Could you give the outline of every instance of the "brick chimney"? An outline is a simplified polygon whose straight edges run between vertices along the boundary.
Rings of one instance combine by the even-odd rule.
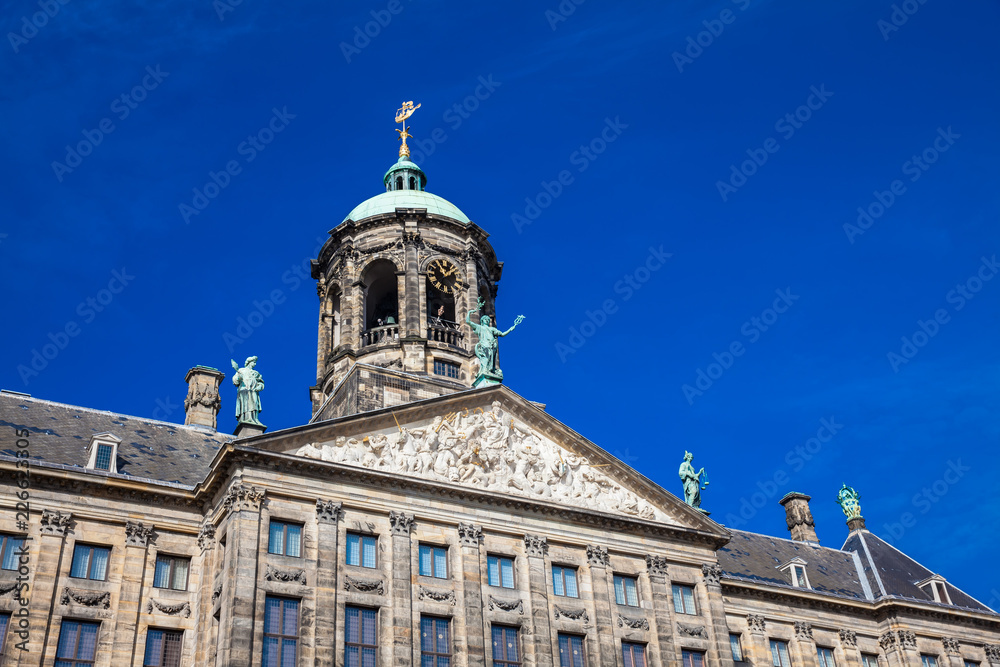
[[[791,535],[791,539],[796,541],[819,544],[818,537],[815,530],[813,517],[810,510],[809,503],[811,497],[802,493],[792,492],[787,494],[779,501],[786,511],[786,523]]]
[[[195,366],[189,370],[185,378],[189,388],[184,402],[185,412],[185,425],[198,425],[207,427],[215,430],[217,426],[217,417],[221,403],[219,392],[219,385],[226,376],[216,369],[203,366]]]

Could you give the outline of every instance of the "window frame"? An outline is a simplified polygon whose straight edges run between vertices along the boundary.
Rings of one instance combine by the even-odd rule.
[[[861,657],[862,667],[880,667],[880,666],[877,654],[868,653],[862,652]],[[868,660],[872,661],[869,665]]]
[[[616,604],[629,607],[636,608],[641,607],[641,598],[639,594],[639,588],[638,577],[634,575],[622,574],[613,574],[613,583],[615,599]],[[634,587],[636,603],[633,605],[628,602],[628,591],[625,582],[631,582]],[[619,583],[621,583],[622,601],[619,601]]]
[[[492,587],[513,590],[517,589],[517,574],[515,565],[516,561],[516,557],[492,554],[487,554],[487,584]],[[511,578],[511,586],[507,586],[503,585],[503,562],[507,560],[510,564]],[[490,564],[491,560],[496,562],[498,584],[493,584],[490,574],[491,567]]]
[[[939,663],[938,656],[933,654],[922,653],[920,654],[922,667],[938,667]]]
[[[294,639],[295,645],[295,654],[290,667],[294,667],[298,664],[299,652],[299,641],[301,632],[302,614],[301,616],[302,603],[301,599],[293,597],[265,594],[265,616],[263,620],[263,635],[261,648],[262,654],[262,665],[266,655],[264,651],[264,644],[267,638],[276,638],[278,642],[278,665],[268,665],[264,667],[283,667],[283,655],[284,641],[288,639]],[[284,630],[286,609],[285,602],[293,602],[297,603],[295,635],[287,635],[267,632],[267,600],[279,600],[281,616],[278,625],[280,630]]]
[[[96,446],[94,465],[94,469],[109,472],[111,471],[112,458],[114,457],[114,446],[108,443],[98,442]],[[105,465],[101,466],[102,452],[107,451],[107,460]]]
[[[450,579],[450,573],[449,550],[447,546],[438,545],[427,543],[418,543],[418,575],[439,579],[446,580]],[[430,574],[424,574],[421,568],[423,550],[430,550]],[[437,576],[437,562],[436,553],[440,551],[444,552],[444,576]]]
[[[837,667],[837,664],[835,656],[835,652],[833,648],[822,646],[816,646],[817,658],[819,667]],[[827,654],[824,658],[824,652]]]
[[[74,544],[73,556],[70,565],[70,578],[97,581],[107,581],[108,572],[111,556],[112,548],[99,545],[78,542]],[[92,575],[94,564],[94,552],[99,549],[103,550],[107,552],[107,558],[104,569],[103,578],[94,578]],[[72,574],[77,558],[77,552],[82,549],[88,549],[89,553],[87,557],[87,574],[85,577],[75,576]]]
[[[26,537],[20,537],[14,534],[8,533],[0,533],[0,569],[8,571],[17,571],[20,564],[19,559],[16,555],[17,550],[23,547],[26,541]],[[3,563],[7,560],[8,550],[10,550],[10,556],[16,559],[12,568],[3,567]],[[18,543],[13,546],[12,543]]]
[[[367,569],[378,569],[379,565],[379,561],[378,536],[354,531],[347,531],[345,538],[345,565],[356,567],[363,567]],[[364,565],[364,549],[366,540],[372,540],[374,559],[374,564],[371,566]],[[350,538],[357,537],[359,541],[358,556],[358,563],[350,563],[350,557],[351,553],[350,546]]]
[[[162,590],[166,590],[187,591],[190,581],[191,557],[157,553],[154,563],[153,587]],[[170,561],[168,572],[168,586],[156,586],[156,568],[161,559]],[[175,587],[176,565],[178,561],[184,561],[188,564],[185,573],[185,578],[182,589]]]
[[[444,659],[444,666],[449,666],[454,656],[453,643],[454,638],[452,634],[451,623],[452,618],[440,616],[420,614],[420,628],[421,632],[420,641],[420,648],[421,666],[425,656],[432,657],[432,667],[442,667],[440,664],[441,659]],[[426,651],[424,648],[424,640],[423,625],[425,620],[431,621],[435,636],[438,630],[438,623],[443,621],[446,632],[446,644],[448,651],[447,653],[440,653],[436,651]],[[433,648],[437,649],[435,637]]]
[[[745,662],[744,652],[742,646],[742,635],[739,633],[733,633],[729,633],[731,654],[734,662]]]
[[[685,615],[698,615],[698,606],[696,598],[696,589],[694,585],[679,582],[671,584],[671,595],[673,608],[675,613]],[[685,591],[690,593],[690,599],[685,597]],[[688,612],[688,601],[692,610]],[[678,600],[680,600],[680,608],[678,608]]]
[[[167,639],[168,635],[176,635],[180,644],[182,649],[183,645],[183,630],[154,627],[147,627],[146,641],[142,663],[143,667],[180,667],[180,661],[182,657],[182,650],[178,652],[178,661],[176,666],[165,664],[166,655]],[[162,633],[161,648],[159,655],[156,662],[149,662],[150,657],[149,648],[150,635],[155,632]]]
[[[625,667],[648,667],[647,654],[648,645],[644,643],[626,641],[621,640],[622,657]],[[635,649],[641,649],[639,655],[641,659],[641,665],[636,660],[636,654]],[[626,649],[630,653],[626,659]]]
[[[8,612],[0,612],[0,655],[2,655],[6,640],[6,636],[10,626],[10,621],[12,617],[12,614]]]
[[[345,605],[344,610],[344,663],[348,664],[348,652],[352,646],[357,648],[359,657],[358,664],[362,664],[363,649],[368,648],[374,648],[374,664],[379,666],[379,608],[374,608],[355,605]],[[374,644],[367,644],[363,643],[364,633],[364,617],[362,612],[369,611],[374,612]],[[351,610],[356,610],[358,613],[358,642],[349,642],[347,632],[347,618]]]
[[[56,663],[68,663],[69,667],[84,667],[96,665],[97,650],[99,643],[101,623],[89,620],[85,620],[72,618],[63,618],[61,621],[59,635],[56,641]],[[96,627],[93,656],[89,659],[75,657],[79,649],[84,626],[92,626]],[[77,627],[74,645],[72,652],[73,657],[59,657],[58,653],[59,645],[66,628],[67,624],[75,624]]]
[[[779,639],[769,639],[769,646],[772,658],[772,667],[791,667],[791,659],[787,641]],[[783,656],[785,660],[784,665],[781,661],[782,651],[777,649],[783,649]]]
[[[686,648],[682,648],[682,656],[681,667],[706,667],[706,652],[699,650]],[[694,659],[696,655],[700,660],[700,664],[696,665]]]
[[[559,667],[587,667],[588,663],[587,659],[586,642],[586,636],[574,633],[557,632],[557,647],[559,655]],[[579,642],[580,656],[580,662],[574,661],[571,656],[569,664],[563,661],[563,648],[562,644],[564,639],[566,640],[567,648],[572,651],[575,642]]]
[[[564,597],[572,599],[579,599],[579,585],[578,568],[575,566],[571,566],[556,564],[551,565],[553,589],[553,595],[560,597]],[[567,579],[566,572],[571,573],[574,584],[575,596],[568,593]],[[562,588],[562,593],[557,592],[556,581],[557,574],[555,570],[559,569],[559,576]]]
[[[440,359],[434,359],[434,375],[454,379],[460,379],[461,369],[461,365],[452,361]],[[443,373],[439,372],[439,365],[441,370],[446,371]]]
[[[277,520],[270,520],[268,526],[268,554],[297,558],[302,558],[302,538],[304,529],[304,525],[293,521]],[[297,537],[298,541],[298,555],[290,555],[288,552],[288,531],[289,527],[299,528]],[[282,526],[282,552],[273,551],[272,538],[272,528],[277,525]]]
[[[490,624],[490,630],[491,652],[491,661],[492,667],[522,667],[524,661],[523,646],[520,635],[520,627],[500,624]],[[504,640],[508,637],[507,632],[512,632],[515,642],[517,660],[508,660],[507,652],[505,648],[503,659],[498,659],[494,647],[494,629],[500,629]]]

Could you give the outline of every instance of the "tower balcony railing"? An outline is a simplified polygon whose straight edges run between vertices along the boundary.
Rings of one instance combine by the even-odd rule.
[[[464,336],[457,323],[437,318],[430,320],[427,331],[427,338],[431,341],[438,342],[457,347],[464,347],[463,342]]]
[[[374,327],[361,333],[361,338],[362,346],[376,345],[397,342],[399,338],[399,326],[395,324]]]

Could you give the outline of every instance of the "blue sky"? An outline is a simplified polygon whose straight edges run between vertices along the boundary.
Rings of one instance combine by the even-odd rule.
[[[848,532],[833,498],[844,482],[858,488],[869,527],[984,602],[1000,603],[1000,579],[977,566],[996,549],[1000,354],[996,345],[1000,284],[996,272],[1000,131],[999,6],[986,0],[914,2],[894,18],[892,2],[780,3],[765,0],[659,3],[542,3],[344,2],[134,3],[128,8],[74,0],[27,29],[40,4],[5,1],[2,76],[0,274],[5,320],[0,385],[42,398],[181,422],[185,371],[196,363],[228,369],[230,359],[258,355],[266,384],[263,420],[272,430],[306,422],[315,375],[317,302],[313,284],[295,273],[355,204],[381,191],[381,176],[397,155],[392,116],[402,99],[421,102],[410,131],[421,142],[439,127],[446,138],[413,153],[429,176],[428,190],[455,203],[488,232],[505,267],[497,305],[502,327],[522,312],[528,319],[504,344],[501,360],[510,387],[677,494],[676,470],[686,449],[711,473],[704,504],[721,523],[786,536],[780,496],[793,490],[810,493],[821,542],[839,547]],[[284,301],[232,351],[222,338],[276,289]],[[180,209],[233,160],[239,170],[197,216]],[[51,337],[66,344],[36,375],[20,372]],[[243,142],[273,122],[282,130],[259,149]],[[232,387],[228,387],[221,429],[234,428]]]

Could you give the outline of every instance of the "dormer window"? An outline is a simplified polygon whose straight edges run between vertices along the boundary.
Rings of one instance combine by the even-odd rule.
[[[787,575],[792,586],[802,588],[811,588],[809,582],[806,568],[807,564],[803,559],[797,557],[778,567],[782,571]]]
[[[947,604],[952,604],[947,589],[946,580],[938,575],[933,576],[918,583],[917,584],[922,590],[936,602]]]
[[[117,457],[118,447],[121,442],[119,438],[110,433],[101,433],[93,436],[88,450],[88,462],[86,466],[89,469],[113,473],[117,473]]]

